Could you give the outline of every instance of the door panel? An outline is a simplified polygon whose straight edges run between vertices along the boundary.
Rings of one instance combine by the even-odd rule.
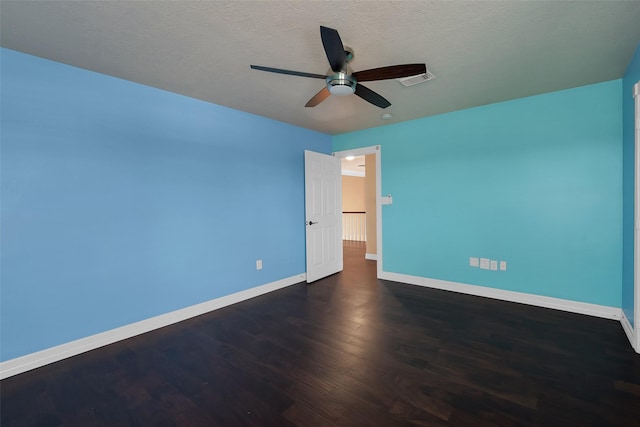
[[[341,210],[342,197],[340,160],[336,157],[309,151],[305,151],[305,193],[307,282],[311,282],[335,273],[341,271],[343,267],[342,252],[342,233]]]

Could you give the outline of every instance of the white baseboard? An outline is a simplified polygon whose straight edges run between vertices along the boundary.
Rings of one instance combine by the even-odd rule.
[[[537,295],[461,283],[388,272],[383,272],[379,279],[388,280],[443,290],[513,302],[576,313],[589,315],[608,319],[621,320],[623,311],[619,308],[593,304]]]
[[[227,306],[296,284],[306,280],[306,274],[303,273],[208,301],[164,314],[100,333],[23,356],[5,361],[0,363],[0,380],[85,352],[163,327]]]
[[[365,259],[370,260],[377,260],[377,254],[365,253]]]
[[[640,347],[636,341],[635,332],[623,310],[622,312],[622,316],[620,321],[629,341],[636,352],[640,354]]]

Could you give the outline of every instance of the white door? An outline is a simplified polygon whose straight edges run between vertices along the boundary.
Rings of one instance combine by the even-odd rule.
[[[305,150],[305,178],[306,252],[306,279],[309,283],[343,270],[342,229],[342,196],[340,159],[336,157]]]

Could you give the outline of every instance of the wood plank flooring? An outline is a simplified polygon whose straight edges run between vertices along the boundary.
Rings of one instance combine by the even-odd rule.
[[[635,426],[640,424],[640,356],[632,351],[619,322],[396,283],[375,280],[375,262],[365,261],[363,244],[345,244],[345,271],[311,285],[299,284],[1,381],[1,426],[332,426]]]

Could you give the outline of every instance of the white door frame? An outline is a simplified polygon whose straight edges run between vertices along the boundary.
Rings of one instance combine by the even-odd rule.
[[[377,237],[376,241],[377,273],[377,277],[380,278],[383,270],[382,231],[381,187],[381,147],[377,145],[375,146],[371,146],[341,151],[332,153],[339,158],[343,158],[351,155],[356,156],[372,154],[375,154],[376,164],[376,231]]]
[[[634,189],[634,287],[634,312],[633,343],[636,352],[640,353],[640,81],[633,86],[634,106],[634,113],[635,163],[634,168],[635,172]]]

